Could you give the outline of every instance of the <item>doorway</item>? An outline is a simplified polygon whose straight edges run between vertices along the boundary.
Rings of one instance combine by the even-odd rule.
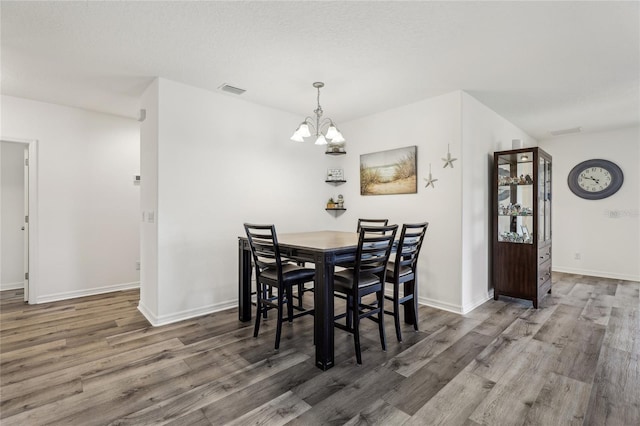
[[[36,167],[37,141],[2,138],[0,142],[0,160],[2,167],[0,182],[1,209],[0,218],[0,232],[2,241],[0,251],[0,289],[5,290],[24,288],[24,302],[35,303],[36,297],[34,290],[33,274],[35,255],[35,228],[34,223],[36,208]]]

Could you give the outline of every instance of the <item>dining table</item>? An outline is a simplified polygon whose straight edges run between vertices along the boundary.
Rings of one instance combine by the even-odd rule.
[[[314,300],[314,321],[315,365],[322,370],[327,370],[334,366],[334,273],[336,265],[354,261],[357,249],[359,234],[354,232],[330,231],[315,231],[311,232],[285,233],[277,235],[281,255],[294,261],[314,263],[315,267]],[[251,320],[252,305],[251,300],[251,282],[252,268],[251,249],[246,236],[240,236],[238,240],[239,244],[238,254],[239,258],[239,320],[245,322]],[[413,309],[413,304],[409,303],[405,305],[405,322],[409,317],[407,309]]]

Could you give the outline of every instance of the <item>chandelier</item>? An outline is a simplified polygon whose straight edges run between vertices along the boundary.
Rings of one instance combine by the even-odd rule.
[[[317,90],[317,107],[314,111],[315,115],[315,126],[313,118],[308,116],[298,127],[291,138],[291,140],[298,142],[304,142],[304,138],[312,136],[311,129],[315,134],[316,140],[315,145],[326,145],[329,138],[332,144],[344,142],[345,140],[343,136],[330,118],[321,119],[323,112],[319,99],[320,99],[320,88],[324,87],[324,82],[314,82],[313,85]],[[322,129],[326,127],[326,133]]]

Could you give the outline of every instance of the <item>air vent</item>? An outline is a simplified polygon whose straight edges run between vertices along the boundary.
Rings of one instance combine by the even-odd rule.
[[[575,127],[573,128],[563,129],[551,131],[549,133],[554,136],[557,136],[581,132],[581,127]]]
[[[239,95],[243,94],[246,90],[229,85],[225,83],[219,87],[220,90],[237,95]]]

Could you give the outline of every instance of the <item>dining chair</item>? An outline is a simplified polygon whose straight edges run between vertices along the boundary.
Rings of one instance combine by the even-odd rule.
[[[296,306],[293,302],[293,286],[302,285],[309,282],[313,282],[315,277],[315,269],[301,267],[282,257],[279,248],[275,226],[245,223],[244,225],[253,258],[255,268],[256,286],[256,304],[257,308],[254,332],[254,337],[258,337],[261,319],[271,309],[277,309],[277,319],[275,349],[279,348],[283,320],[283,306],[287,305],[287,315],[286,319],[290,322],[295,318],[305,315],[314,315],[314,309],[303,309],[301,298]],[[294,309],[300,312],[294,315]],[[278,294],[273,297],[274,291]],[[297,296],[302,297],[302,292]]]
[[[334,273],[334,295],[347,301],[346,306],[346,313],[335,316],[334,321],[335,327],[346,331],[354,335],[354,339],[357,363],[362,365],[359,330],[361,319],[368,318],[378,323],[380,338],[382,349],[386,351],[386,341],[384,329],[384,294],[385,274],[387,265],[398,227],[398,225],[384,226],[363,226],[360,229],[355,261],[354,266]],[[364,304],[362,298],[373,293],[377,296],[375,304]],[[338,323],[341,318],[346,318],[346,324]]]
[[[401,232],[396,248],[396,252],[388,264],[386,270],[386,282],[393,284],[393,291],[392,295],[385,295],[386,299],[391,301],[393,310],[384,312],[393,316],[395,325],[397,340],[402,341],[399,312],[400,305],[404,305],[406,313],[407,303],[412,303],[413,307],[413,318],[412,318],[414,329],[418,331],[417,279],[417,264],[418,258],[424,239],[428,225],[428,221],[423,223],[407,224],[403,224]],[[403,295],[400,297],[400,284],[404,284]]]

